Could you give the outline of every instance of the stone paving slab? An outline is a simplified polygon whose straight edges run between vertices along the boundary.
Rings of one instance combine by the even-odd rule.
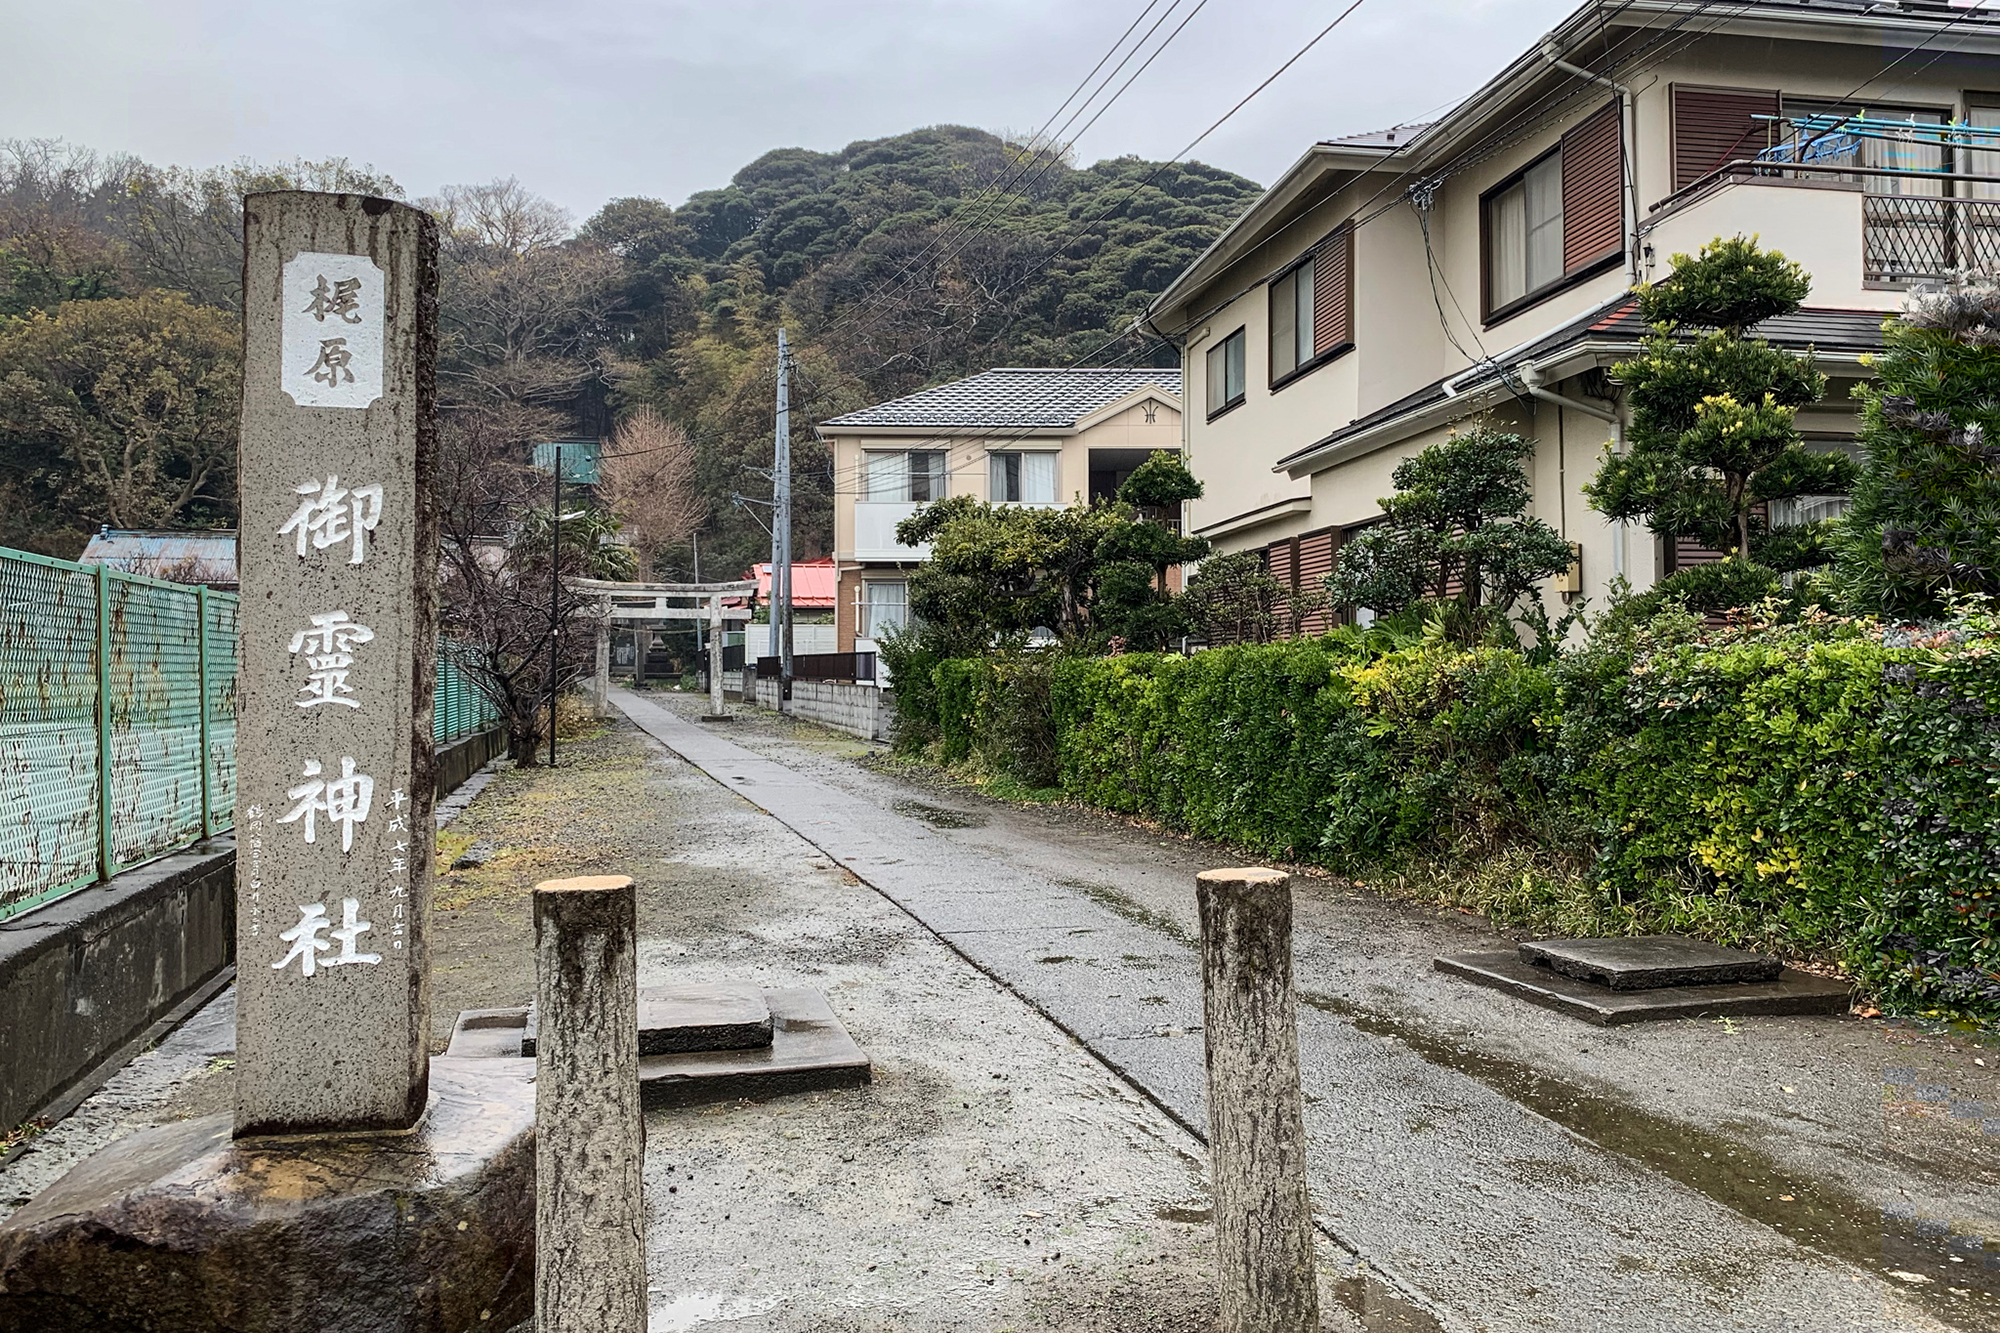
[[[775,1097],[864,1086],[872,1080],[872,1063],[833,1012],[820,990],[790,986],[759,991],[771,1032],[770,1041],[758,1047],[672,1052],[640,1056],[639,1073],[642,1097],[647,1108],[693,1106],[746,1099],[760,1101]],[[446,1054],[455,1057],[531,1056],[525,1041],[530,1015],[528,1008],[463,1011]]]
[[[1621,990],[1776,981],[1783,965],[1776,959],[1685,937],[1657,935],[1620,938],[1556,939],[1525,942],[1519,946],[1519,959],[1569,977]]]
[[[1436,969],[1603,1026],[1685,1018],[1836,1014],[1845,1012],[1850,1005],[1850,990],[1846,983],[1785,969],[1776,980],[1718,985],[1662,986],[1641,990],[1616,990],[1523,961],[1518,952],[1497,951],[1441,956],[1435,960]]]

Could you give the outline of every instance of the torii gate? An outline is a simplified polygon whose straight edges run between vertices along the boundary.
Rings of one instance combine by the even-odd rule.
[[[597,596],[598,618],[594,704],[600,716],[608,710],[611,630],[615,627],[648,630],[669,622],[706,622],[709,626],[709,682],[711,717],[728,717],[723,694],[723,633],[727,621],[749,622],[754,614],[750,606],[724,607],[724,598],[735,597],[754,599],[758,584],[754,581],[719,583],[667,583],[615,582],[581,578],[566,580],[572,589]]]

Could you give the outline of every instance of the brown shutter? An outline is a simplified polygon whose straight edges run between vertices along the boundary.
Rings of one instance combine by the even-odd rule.
[[[1682,190],[1727,162],[1755,155],[1772,142],[1773,122],[1754,119],[1759,115],[1776,116],[1781,108],[1777,91],[1691,88],[1675,84],[1672,90],[1672,131],[1675,191]]]
[[[1303,591],[1318,592],[1325,578],[1333,572],[1340,534],[1336,528],[1303,535],[1297,539],[1298,579],[1296,586]],[[1309,636],[1327,633],[1332,623],[1326,610],[1321,609],[1304,618],[1300,627],[1301,634]]]
[[[1320,248],[1314,258],[1314,344],[1311,355],[1318,356],[1353,342],[1352,317],[1353,229],[1352,225],[1342,225]]]
[[[1565,133],[1561,140],[1564,271],[1573,272],[1623,252],[1624,245],[1622,140],[1618,102],[1610,102]]]

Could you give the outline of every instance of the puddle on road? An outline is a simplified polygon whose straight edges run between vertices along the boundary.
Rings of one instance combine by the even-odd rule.
[[[916,819],[932,828],[941,829],[985,828],[990,821],[987,815],[956,810],[912,800],[905,799],[893,802],[892,809],[897,813]]]
[[[1198,943],[1175,918],[1142,905],[1123,893],[1111,887],[1073,879],[1057,879],[1056,884],[1083,892],[1088,898],[1129,922],[1160,932],[1185,947],[1196,948]]]
[[[1459,1045],[1441,1035],[1322,993],[1299,991],[1300,1002],[1349,1021],[1368,1034],[1397,1040],[1430,1063],[1462,1073],[1602,1147],[1623,1155],[1817,1251],[1876,1274],[1939,1319],[1968,1331],[1993,1329],[2000,1314],[2000,1250],[1974,1235],[1954,1234],[1940,1222],[1892,1217],[1843,1187],[1807,1176],[1743,1144],[1553,1078],[1524,1064]]]

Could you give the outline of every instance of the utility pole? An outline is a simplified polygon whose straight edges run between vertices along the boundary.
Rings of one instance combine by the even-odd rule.
[[[778,330],[778,359],[773,481],[774,495],[772,598],[773,654],[781,658],[779,712],[788,714],[793,674],[791,510],[792,490],[789,426],[788,347],[784,328]]]

